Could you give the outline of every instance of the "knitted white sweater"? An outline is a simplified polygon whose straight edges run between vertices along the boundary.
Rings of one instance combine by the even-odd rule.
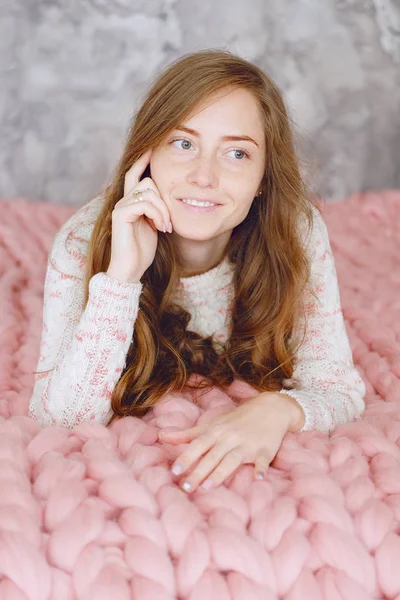
[[[55,237],[49,256],[44,290],[43,327],[37,371],[45,372],[35,376],[35,383],[28,413],[43,424],[73,427],[81,422],[93,420],[106,424],[111,416],[110,397],[124,367],[138,312],[142,283],[122,283],[102,272],[93,276],[90,282],[88,303],[83,311],[84,289],[83,275],[88,242],[104,200],[100,195],[78,210],[63,226]],[[337,277],[326,225],[318,211],[314,209],[314,226],[306,245],[312,261],[312,272],[305,299],[308,335],[297,353],[293,378],[284,380],[281,392],[294,397],[303,408],[306,419],[303,430],[315,429],[330,432],[339,424],[357,419],[364,410],[365,384],[354,366],[351,349],[342,314]],[[192,314],[188,328],[204,336],[213,335],[216,340],[226,341],[233,293],[232,275],[234,267],[225,258],[218,266],[200,275],[180,279],[175,299]],[[317,292],[318,304],[310,293],[312,287]]]

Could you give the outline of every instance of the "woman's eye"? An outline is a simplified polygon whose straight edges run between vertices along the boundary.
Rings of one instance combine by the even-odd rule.
[[[189,140],[183,139],[176,139],[171,141],[172,144],[175,144],[175,142],[179,142],[181,144],[180,148],[181,146],[181,149],[189,149],[189,146],[191,146],[191,142]],[[186,146],[183,146],[182,144],[186,144]]]
[[[241,160],[244,158],[248,158],[249,156],[249,154],[243,150],[237,149],[231,151],[229,152],[234,152],[235,154],[234,158]]]

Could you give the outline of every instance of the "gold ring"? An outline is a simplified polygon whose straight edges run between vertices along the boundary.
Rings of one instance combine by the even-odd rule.
[[[139,191],[135,191],[133,194],[134,198],[134,202],[138,202],[143,201],[143,197],[141,192]]]

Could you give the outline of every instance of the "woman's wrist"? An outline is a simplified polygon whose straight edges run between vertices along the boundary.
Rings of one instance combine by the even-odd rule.
[[[137,275],[129,274],[123,274],[117,271],[118,270],[113,270],[112,267],[109,267],[106,272],[106,275],[122,283],[141,283],[140,278],[141,280],[141,277]]]
[[[291,396],[280,391],[278,395],[283,397],[287,402],[288,408],[290,415],[288,431],[293,433],[297,432],[302,429],[305,423],[305,415],[303,410],[299,403]]]
[[[272,402],[279,411],[282,412],[286,420],[287,431],[294,433],[302,429],[305,423],[305,415],[303,410],[299,403],[293,398],[290,395],[283,392],[264,392],[259,395],[266,398],[268,402]]]

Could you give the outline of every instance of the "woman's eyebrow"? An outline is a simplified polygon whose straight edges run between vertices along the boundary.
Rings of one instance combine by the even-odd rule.
[[[259,148],[259,144],[252,138],[246,135],[235,136],[231,135],[232,136],[223,136],[222,139],[224,141],[249,141],[253,143]],[[176,130],[183,131],[197,137],[200,137],[200,134],[195,130],[182,125],[177,127]]]

